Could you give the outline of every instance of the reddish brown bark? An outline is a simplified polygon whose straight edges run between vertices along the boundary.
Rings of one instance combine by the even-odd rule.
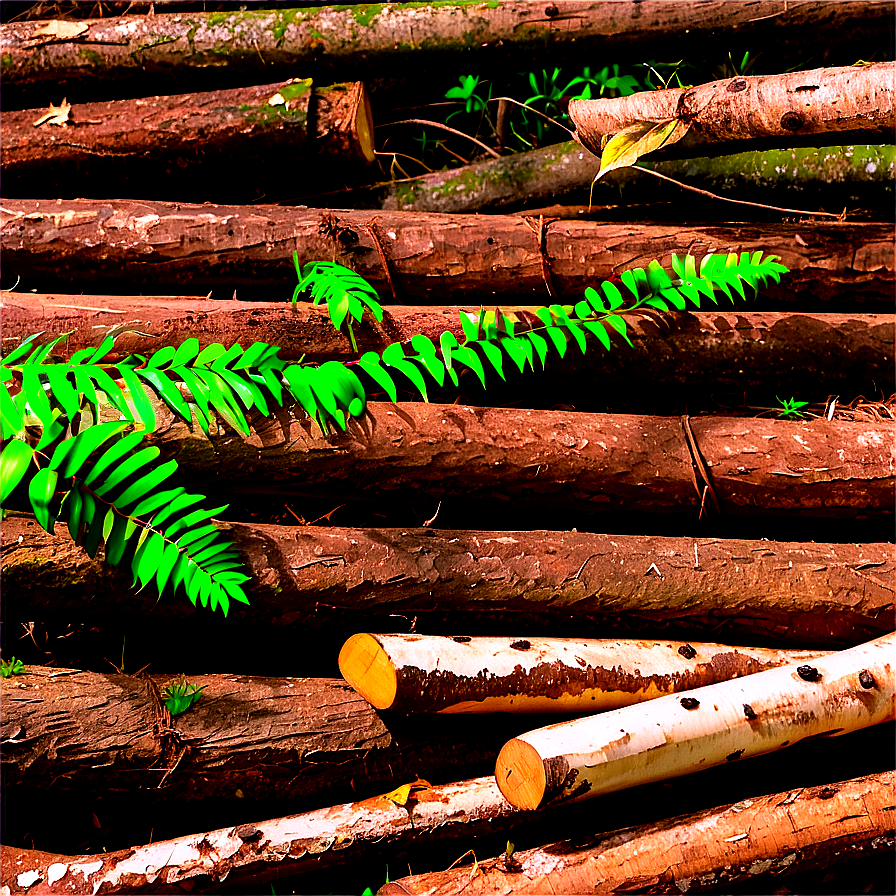
[[[620,340],[610,357],[595,343],[583,357],[577,350],[563,358],[553,357],[547,369],[564,380],[564,393],[577,384],[568,375],[588,371],[598,373],[605,387],[643,389],[645,384],[694,385],[711,378],[715,389],[765,384],[774,392],[785,381],[791,393],[815,393],[821,379],[827,392],[850,389],[867,394],[895,389],[893,370],[894,332],[891,315],[835,314],[710,310],[628,318],[633,350]],[[145,353],[198,335],[202,344],[262,341],[282,347],[282,358],[314,361],[354,359],[349,338],[335,331],[324,308],[302,301],[295,307],[285,302],[227,302],[185,297],[136,297],[49,295],[0,293],[4,352],[32,333],[71,333],[66,344],[70,352],[99,343],[105,330],[124,325],[134,329],[118,337],[112,359],[134,352]],[[392,341],[406,342],[420,332],[438,344],[439,335],[446,330],[463,339],[457,306],[433,307],[389,305],[382,325],[368,315],[355,330],[359,351],[382,350]],[[479,308],[467,304],[465,309],[478,314]],[[592,389],[590,378],[583,389]]]
[[[201,78],[206,84],[244,82],[277,73],[288,78],[298,69],[310,75],[363,70],[379,77],[406,72],[422,50],[437,53],[444,64],[462,66],[475,46],[478,70],[518,70],[535,60],[546,66],[545,53],[559,65],[571,59],[593,65],[594,56],[661,58],[672,42],[679,53],[700,52],[721,33],[729,33],[746,47],[762,46],[769,53],[817,51],[818,45],[835,40],[838,52],[849,55],[868,42],[877,47],[879,35],[892,29],[892,6],[882,0],[830,4],[821,0],[791,0],[786,9],[772,0],[742,2],[659,0],[648,7],[603,3],[598,0],[557,0],[549,4],[537,4],[521,2],[424,4],[411,8],[390,4],[364,9],[259,10],[124,17],[83,21],[87,28],[72,40],[56,40],[35,34],[44,23],[31,21],[3,26],[2,74],[7,86],[21,89],[40,85],[108,92],[121,82],[131,87],[150,78],[167,83]]]
[[[657,893],[714,892],[770,874],[772,878],[853,861],[860,855],[886,855],[894,846],[893,803],[894,773],[884,772],[831,785],[772,794],[688,816],[596,836],[586,847],[572,840],[514,853],[512,865],[498,858],[470,866],[398,879],[381,887],[379,894],[535,894],[549,892],[572,894],[643,892]]]
[[[873,425],[821,420],[797,422],[755,418],[671,418],[615,414],[593,414],[413,403],[370,403],[365,416],[349,422],[349,430],[325,438],[303,413],[282,409],[270,417],[253,416],[253,432],[247,439],[220,425],[212,429],[210,439],[159,409],[159,427],[146,438],[176,459],[192,487],[220,486],[224,475],[231,489],[255,493],[268,492],[356,496],[359,491],[402,499],[425,489],[430,496],[509,498],[521,505],[563,507],[601,511],[695,512],[718,501],[721,512],[737,514],[776,513],[834,517],[881,516],[891,513],[894,478],[893,423]]]
[[[647,628],[692,632],[703,637],[745,643],[754,638],[793,644],[852,645],[893,630],[894,557],[891,544],[826,544],[533,531],[490,532],[425,529],[359,529],[231,524],[226,526],[250,570],[250,606],[238,608],[241,619],[287,625],[332,618],[336,606],[349,618],[345,628],[362,629],[370,615],[453,613],[461,626],[475,625],[480,618],[503,620],[503,629],[551,632],[563,620],[579,619],[578,635],[612,632],[637,636]],[[11,517],[1,527],[5,610],[9,621],[148,612],[183,615],[195,612],[185,601],[156,603],[154,595],[130,590],[130,575],[89,558],[65,533],[46,534],[33,520]]]
[[[3,679],[2,766],[6,786],[23,785],[37,789],[153,789],[182,798],[294,798],[317,805],[344,797],[367,796],[417,777],[423,768],[435,780],[486,772],[511,727],[518,735],[527,724],[506,716],[458,727],[456,720],[438,736],[431,725],[424,730],[397,719],[385,721],[343,681],[326,679],[282,679],[235,675],[190,675],[189,682],[206,686],[200,700],[186,712],[171,719],[158,694],[177,677],[171,675],[143,677],[28,666],[27,673]]]
[[[772,298],[794,300],[811,297],[813,311],[820,301],[839,298],[853,304],[861,298],[892,301],[894,266],[890,225],[800,224],[687,227],[559,221],[540,222],[519,217],[313,210],[272,206],[195,206],[162,202],[50,200],[4,200],[0,240],[8,286],[21,276],[23,289],[97,292],[97,281],[129,295],[138,288],[170,293],[189,281],[191,291],[231,299],[236,286],[240,298],[289,299],[296,279],[292,256],[297,250],[300,263],[334,258],[347,263],[373,283],[383,297],[390,295],[389,276],[401,299],[464,301],[488,304],[508,296],[530,297],[533,302],[549,302],[548,281],[556,294],[580,297],[586,287],[627,267],[644,266],[655,257],[667,263],[670,252],[759,251],[777,254],[792,271],[766,293]]]

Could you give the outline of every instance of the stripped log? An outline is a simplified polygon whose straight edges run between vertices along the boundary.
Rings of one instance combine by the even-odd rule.
[[[364,417],[351,420],[347,431],[324,437],[297,406],[280,409],[268,418],[255,411],[249,418],[254,431],[246,438],[219,421],[213,422],[209,438],[159,406],[157,428],[146,436],[148,442],[175,458],[192,488],[212,487],[219,493],[224,482],[234,491],[356,496],[361,489],[398,500],[410,500],[424,488],[431,497],[457,496],[463,500],[497,496],[524,505],[595,511],[697,512],[717,502],[721,512],[736,514],[776,513],[826,517],[887,516],[892,513],[896,447],[892,422],[871,425],[821,420],[801,421],[727,417],[673,418],[616,414],[592,414],[428,404],[370,402]]]
[[[425,212],[462,213],[532,206],[578,194],[595,204],[676,201],[681,202],[680,215],[689,215],[692,195],[683,192],[682,188],[629,167],[611,171],[595,182],[600,166],[599,158],[573,140],[449,170],[326,194],[327,204],[349,207]],[[817,210],[819,201],[829,210],[847,202],[875,207],[892,204],[894,172],[894,147],[877,145],[815,147],[738,153],[727,156],[653,162],[651,155],[637,163],[641,166],[692,186],[731,198],[775,204],[801,203],[810,210]],[[313,205],[319,190],[312,187],[297,199]]]
[[[335,867],[381,854],[383,849],[400,849],[424,838],[430,843],[463,837],[471,838],[518,826],[530,817],[506,803],[491,776],[441,786],[413,788],[404,806],[382,796],[257,823],[246,824],[112,852],[83,856],[63,856],[4,846],[2,879],[11,893],[69,894],[78,893],[129,894],[185,892],[225,882],[227,887],[255,885],[286,876]]]
[[[226,529],[250,569],[250,606],[239,608],[242,618],[282,625],[334,619],[327,607],[339,606],[357,629],[373,614],[433,614],[452,610],[468,627],[482,617],[504,619],[504,629],[543,631],[572,620],[574,628],[637,635],[646,628],[674,627],[701,636],[741,641],[752,638],[774,639],[780,643],[849,646],[893,630],[894,557],[891,544],[826,544],[535,531],[488,532],[429,529],[361,529],[229,524]],[[8,517],[1,528],[5,618],[16,621],[154,612],[183,615],[195,612],[185,601],[158,603],[146,590],[132,593],[129,574],[90,558],[63,533],[47,534],[31,519]]]
[[[362,71],[378,77],[407,73],[422,50],[439,55],[441,66],[462,67],[475,46],[478,71],[513,71],[546,64],[546,53],[556,60],[593,62],[594,53],[661,55],[672,39],[681,53],[687,45],[700,52],[717,33],[733,29],[745,47],[763,46],[770,53],[815,51],[827,34],[844,56],[879,44],[879,35],[892,29],[892,6],[883,0],[831,4],[820,0],[792,0],[784,10],[775,0],[754,0],[748,3],[656,1],[648,8],[589,0],[559,0],[546,7],[521,0],[498,3],[441,2],[433,3],[265,10],[134,16],[80,21],[84,28],[71,36],[47,34],[47,22],[28,21],[4,26],[1,45],[3,82],[22,96],[28,87],[66,90],[68,95],[128,90],[150,78],[161,84],[201,81],[212,89],[272,77],[290,77],[298,69],[316,78]]]
[[[401,878],[380,888],[382,896],[402,894],[503,894],[507,896],[552,892],[568,894],[621,893],[648,890],[653,893],[725,892],[727,888],[741,883],[761,888],[759,892],[772,892],[773,882],[789,874],[832,867],[864,857],[888,855],[894,848],[893,804],[894,772],[888,771],[829,785],[774,793],[678,818],[591,837],[584,846],[581,838],[513,853],[513,864],[500,859],[481,861],[474,866]]]
[[[219,297],[231,299],[236,285],[240,297],[289,299],[296,280],[292,253],[297,250],[300,264],[336,257],[367,278],[385,296],[392,282],[400,297],[489,303],[496,296],[532,296],[539,302],[549,301],[548,281],[555,294],[580,296],[585,288],[623,268],[646,265],[654,257],[667,262],[670,252],[773,251],[791,271],[768,295],[789,301],[811,296],[814,311],[819,300],[848,299],[851,309],[863,296],[892,305],[894,274],[891,226],[874,224],[798,224],[691,227],[559,221],[540,223],[515,216],[475,216],[296,209],[273,206],[201,206],[156,202],[73,200],[52,201],[8,199],[3,202],[0,242],[9,287],[20,276],[23,289],[97,292],[96,281],[130,296],[137,287],[164,294],[188,281],[198,295],[214,289]]]
[[[892,360],[894,351],[892,315],[733,311],[722,310],[627,317],[632,348],[619,341],[610,357],[595,345],[584,355],[569,351],[564,359],[554,356],[546,368],[550,394],[556,398],[557,382],[562,382],[565,401],[580,405],[594,395],[594,375],[603,383],[602,400],[610,389],[616,399],[643,391],[648,384],[653,398],[658,390],[678,390],[684,383],[695,389],[710,381],[713,391],[765,385],[774,393],[786,382],[790,395],[813,395],[823,380],[825,393],[889,394],[896,390]],[[98,345],[109,330],[125,327],[108,358],[117,360],[132,352],[145,353],[195,337],[205,344],[260,341],[280,346],[283,359],[315,361],[355,359],[348,337],[335,331],[323,306],[267,302],[219,301],[197,297],[128,297],[18,293],[0,292],[3,352],[7,352],[32,333],[69,333],[67,351]],[[387,305],[382,325],[369,315],[354,329],[359,351],[382,351],[391,341],[406,342],[420,332],[438,345],[441,332],[450,331],[463,342],[459,310],[480,311],[471,305],[430,307]],[[519,309],[504,305],[507,312]]]
[[[377,635],[362,633],[350,637],[339,654],[339,669],[346,681],[377,709],[406,713],[559,712],[600,712],[780,666],[805,662],[820,656],[817,651],[741,647],[735,648],[713,643],[562,639],[440,637],[409,634]]]
[[[662,156],[676,158],[736,152],[824,144],[891,143],[896,125],[896,62],[881,62],[868,65],[818,69],[766,76],[739,76],[692,87],[643,92],[613,99],[571,100],[568,113],[575,126],[577,139],[594,153],[600,155],[603,139],[639,122],[663,122],[675,119],[690,124],[685,136],[661,150]]]
[[[167,198],[202,198],[212,192],[232,194],[231,182],[268,186],[296,165],[311,165],[318,169],[331,159],[338,159],[339,171],[374,161],[371,109],[364,85],[359,82],[312,88],[310,79],[289,81],[206,93],[148,97],[113,102],[72,105],[67,125],[33,127],[43,110],[5,111],[1,130],[5,196],[78,196],[138,195],[152,182],[154,193],[167,190]],[[232,178],[233,167],[241,167],[241,177]]]
[[[808,738],[842,735],[893,719],[896,714],[896,676],[893,669],[894,633],[859,646],[819,657],[805,664],[782,667],[529,732],[508,742],[500,752],[494,773],[500,790],[512,805],[526,809],[590,798],[650,782],[659,781],[778,750]]]
[[[267,678],[239,675],[191,675],[189,681],[205,688],[199,701],[188,711],[171,719],[159,693],[175,676],[134,677],[28,665],[26,674],[3,679],[0,685],[4,706],[2,767],[6,786],[22,785],[36,790],[155,789],[161,798],[291,798],[319,807],[323,794],[330,800],[357,798],[359,785],[368,794],[395,786],[396,777],[414,780],[424,768],[435,781],[483,773],[493,763],[510,723],[520,732],[519,719],[502,715],[486,723],[470,721],[465,732],[455,720],[440,733],[416,730],[399,718],[386,722],[343,681],[323,679]]]

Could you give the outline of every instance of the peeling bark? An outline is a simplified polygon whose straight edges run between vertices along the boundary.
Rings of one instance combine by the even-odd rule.
[[[822,380],[827,393],[891,393],[896,387],[893,368],[894,334],[891,315],[766,312],[717,310],[628,317],[632,348],[619,341],[609,357],[594,343],[586,354],[569,351],[564,359],[554,356],[539,380],[563,384],[564,399],[577,404],[594,398],[593,376],[599,376],[606,392],[612,387],[615,398],[643,391],[645,387],[672,389],[686,384],[693,389],[711,379],[714,389],[765,385],[774,393],[784,381],[792,394],[814,394]],[[248,345],[257,340],[281,347],[282,358],[316,362],[334,359],[348,361],[356,358],[347,336],[334,331],[325,308],[308,303],[219,301],[197,297],[79,296],[0,292],[3,350],[7,352],[32,333],[71,333],[66,342],[68,352],[99,344],[107,331],[123,326],[133,329],[118,336],[110,360],[135,352],[145,353],[197,336],[203,345],[213,342]],[[367,315],[355,331],[359,351],[382,350],[393,341],[406,342],[420,332],[437,344],[441,333],[448,330],[463,340],[458,310],[479,311],[474,305],[434,307],[387,305],[382,325]],[[515,311],[517,306],[502,305],[505,311]]]
[[[339,655],[339,669],[346,681],[377,709],[406,713],[561,712],[601,712],[784,665],[801,663],[819,657],[819,652],[748,647],[733,648],[714,643],[536,638],[441,637],[411,634],[379,635],[359,633],[346,640]]]
[[[137,287],[165,294],[189,281],[191,290],[231,299],[236,286],[240,297],[289,299],[295,282],[292,254],[297,250],[300,264],[335,257],[366,277],[385,297],[390,291],[383,256],[400,299],[488,303],[507,296],[527,296],[538,302],[551,301],[545,281],[549,273],[554,293],[579,297],[585,288],[623,268],[646,265],[653,257],[667,262],[670,252],[773,251],[792,272],[766,291],[770,298],[789,301],[811,298],[813,311],[819,301],[848,297],[851,309],[862,299],[892,303],[894,272],[891,225],[843,224],[720,225],[696,227],[557,221],[545,222],[542,234],[538,222],[515,216],[475,216],[293,209],[275,206],[197,206],[160,202],[8,199],[4,200],[0,240],[9,285],[21,276],[23,289],[97,292],[97,281],[131,295]]]
[[[786,148],[824,143],[891,143],[896,122],[894,102],[896,62],[881,62],[868,65],[818,69],[776,75],[736,77],[688,88],[643,92],[613,99],[571,100],[568,113],[575,126],[577,139],[594,153],[600,155],[602,139],[640,121],[660,122],[676,119],[691,124],[686,136],[659,151],[659,157],[679,158],[706,155],[708,151],[724,154],[746,150]]]
[[[502,797],[491,776],[441,786],[414,789],[404,807],[382,796],[271,820],[212,831],[99,855],[67,856],[3,847],[3,879],[11,893],[48,894],[75,894],[79,893],[128,894],[188,892],[198,886],[201,893],[217,883],[232,886],[264,883],[277,878],[356,862],[384,849],[399,849],[423,838],[430,842],[462,837],[473,837],[515,825],[532,816],[511,807]],[[22,886],[21,880],[37,872],[38,885]]]
[[[891,544],[825,544],[534,531],[490,532],[425,529],[359,529],[233,524],[225,525],[250,570],[250,606],[238,608],[242,618],[283,626],[333,618],[327,607],[339,607],[358,629],[371,614],[430,614],[449,611],[472,625],[481,616],[503,619],[508,631],[522,626],[549,631],[562,620],[577,619],[583,636],[605,631],[638,637],[645,627],[688,631],[707,639],[725,638],[735,643],[755,638],[799,645],[849,646],[893,630],[894,557]],[[31,519],[9,517],[1,526],[5,612],[9,621],[152,612],[184,616],[195,611],[185,601],[157,603],[152,594],[131,592],[129,574],[91,559],[63,533],[47,534]]]
[[[584,847],[581,838],[514,853],[515,862],[509,867],[501,858],[451,870],[401,878],[380,888],[379,894],[503,894],[507,896],[544,893],[587,894],[598,892],[716,893],[741,882],[776,880],[789,874],[834,866],[862,857],[892,853],[894,845],[893,802],[894,773],[889,771],[825,786],[774,793],[683,817],[591,837]]]
[[[5,111],[1,125],[5,196],[79,197],[118,194],[141,195],[149,182],[158,198],[203,200],[211,195],[232,195],[236,184],[246,190],[259,184],[281,181],[287,166],[311,166],[319,178],[332,159],[338,159],[339,171],[374,161],[371,111],[364,85],[359,82],[312,88],[310,81],[291,81],[203,93],[73,105],[68,125],[33,127],[43,110]],[[221,164],[242,169],[240,178],[223,178]]]
[[[402,501],[425,489],[430,496],[488,497],[512,500],[521,505],[563,507],[601,511],[699,512],[701,505],[712,506],[714,494],[722,513],[744,514],[771,513],[826,517],[885,516],[891,513],[894,482],[894,428],[891,422],[872,425],[821,420],[795,422],[755,418],[671,418],[615,414],[593,414],[429,404],[370,402],[364,417],[351,420],[347,431],[324,437],[299,408],[283,408],[269,418],[256,413],[248,416],[254,431],[247,438],[213,421],[209,439],[160,407],[157,427],[146,439],[177,459],[182,477],[188,477],[192,488],[221,487],[223,476],[234,491],[356,496],[360,489]]]
[[[318,806],[323,795],[329,800],[394,788],[396,777],[414,780],[423,770],[435,780],[485,772],[493,761],[512,724],[518,734],[526,725],[509,716],[462,725],[446,718],[441,733],[430,725],[423,731],[399,718],[386,721],[342,680],[252,677],[241,675],[190,675],[189,682],[205,686],[201,699],[185,713],[171,719],[159,695],[176,676],[133,676],[29,666],[27,673],[0,680],[4,710],[2,722],[2,768],[6,786],[25,785],[40,792],[49,788],[88,791],[92,789],[157,790],[160,798],[194,799],[207,797],[300,799]]]
[[[551,203],[571,194],[580,193],[596,205],[612,203],[679,201],[683,217],[690,212],[682,188],[642,173],[630,167],[613,170],[596,182],[600,159],[575,141],[559,144],[408,179],[354,188],[325,198],[329,204],[350,207],[425,212],[464,213],[533,206],[540,202]],[[738,153],[728,156],[654,162],[652,154],[637,163],[683,183],[729,197],[773,204],[802,202],[813,210],[820,201],[829,212],[847,197],[867,207],[891,207],[894,175],[894,146],[858,145]],[[310,193],[300,199],[309,202],[316,197]]]
[[[150,78],[159,83],[194,81],[225,87],[252,79],[293,76],[298,69],[305,76],[353,77],[360,72],[381,77],[406,71],[423,50],[438,57],[444,65],[463,65],[475,48],[478,70],[518,68],[537,59],[544,65],[545,54],[592,63],[596,53],[660,55],[672,39],[678,51],[702,49],[718,33],[733,30],[746,47],[762,46],[770,53],[815,51],[828,35],[843,54],[878,40],[880,34],[892,29],[892,5],[883,0],[831,3],[820,0],[791,0],[785,9],[774,0],[683,2],[679,0],[658,0],[647,7],[586,0],[559,0],[547,5],[524,2],[460,2],[451,3],[391,4],[351,7],[170,14],[85,20],[86,30],[72,40],[52,40],[35,34],[44,23],[33,21],[4,25],[2,33],[2,79],[21,95],[51,86],[69,94],[131,89]]]

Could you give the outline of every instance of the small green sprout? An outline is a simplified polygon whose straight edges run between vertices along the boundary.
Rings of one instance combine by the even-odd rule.
[[[783,418],[803,418],[804,414],[799,409],[808,405],[809,403],[804,401],[800,402],[792,398],[783,400],[776,396],[777,401],[780,403],[781,407],[776,409],[779,416]]]
[[[24,663],[13,656],[9,661],[0,660],[0,677],[7,678],[13,675],[27,674]]]
[[[172,717],[182,714],[200,699],[201,693],[205,686],[200,686],[187,682],[182,674],[180,681],[166,687],[163,693],[166,699],[165,705]]]
[[[487,106],[487,99],[484,99],[475,92],[479,81],[479,76],[467,75],[469,76],[460,76],[460,86],[451,87],[445,94],[446,99],[454,99],[464,103],[464,110],[467,114],[485,110]],[[446,120],[450,120],[452,116],[458,114],[460,110],[450,115]]]

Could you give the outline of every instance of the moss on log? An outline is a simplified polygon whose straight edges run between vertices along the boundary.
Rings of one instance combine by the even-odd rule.
[[[232,299],[235,286],[240,296],[288,299],[296,281],[292,257],[297,250],[300,264],[337,257],[371,281],[383,296],[389,294],[389,276],[402,300],[495,302],[510,296],[549,302],[548,275],[555,294],[580,297],[585,288],[627,267],[644,266],[654,257],[668,262],[670,252],[773,251],[791,270],[780,286],[768,288],[768,302],[811,299],[813,311],[819,301],[838,299],[850,302],[875,301],[890,308],[895,275],[890,224],[804,224],[680,226],[553,221],[526,220],[520,217],[298,209],[270,206],[190,205],[150,201],[40,200],[6,199],[0,221],[0,240],[7,286],[21,276],[21,289],[97,292],[97,283],[130,296],[136,288],[164,294],[183,287],[185,281],[200,295],[212,290],[218,297]]]
[[[289,178],[298,165],[315,172],[318,181],[337,171],[340,178],[374,160],[371,111],[364,85],[358,82],[313,88],[310,79],[202,93],[72,105],[67,125],[34,127],[43,110],[5,111],[1,127],[5,196],[75,197],[143,194],[150,182],[157,198],[200,201],[216,196],[253,198]],[[233,177],[234,168],[240,168],[240,177]]]
[[[595,0],[559,0],[549,3],[456,0],[449,2],[362,4],[270,10],[260,9],[203,13],[181,13],[82,20],[83,30],[69,38],[47,35],[44,22],[33,21],[4,25],[0,47],[5,93],[64,91],[60,96],[104,92],[127,90],[150,79],[159,84],[192,81],[225,88],[250,78],[291,77],[298,70],[314,77],[354,77],[359,73],[381,77],[405,72],[423,53],[452,68],[475,61],[478,72],[497,71],[537,65],[593,62],[595,55],[640,53],[641,58],[662,57],[672,40],[678,53],[701,50],[720,32],[734,31],[741,51],[759,46],[782,55],[816,52],[824,34],[835,40],[835,64],[847,64],[881,42],[879,35],[892,29],[892,6],[884,0],[854,0],[833,4],[819,0],[792,0],[785,10],[774,0],[733,4],[719,0],[657,0],[648,7]]]
[[[330,205],[422,212],[465,213],[536,206],[573,194],[590,198],[594,205],[681,200],[683,216],[688,213],[687,194],[681,188],[630,168],[616,169],[595,182],[600,166],[599,158],[574,141],[559,144],[408,179],[355,188],[325,197]],[[737,153],[733,155],[653,162],[650,155],[637,164],[692,186],[732,198],[762,202],[801,202],[811,210],[837,210],[847,203],[890,210],[896,166],[896,147],[889,144],[800,148]],[[316,197],[309,192],[302,200],[309,203]]]

